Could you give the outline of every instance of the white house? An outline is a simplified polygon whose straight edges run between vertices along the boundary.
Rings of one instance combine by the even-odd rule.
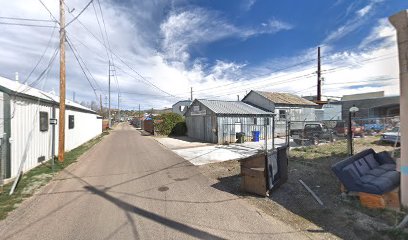
[[[11,178],[16,177],[21,164],[23,172],[29,170],[37,166],[43,161],[51,159],[52,155],[52,128],[55,126],[55,154],[58,155],[58,123],[55,125],[50,125],[50,119],[54,118],[58,119],[59,113],[59,97],[6,78],[0,77],[0,124],[1,152],[0,157],[2,167],[1,172],[4,178]],[[72,150],[102,133],[102,118],[90,109],[66,99],[65,147],[66,151]]]

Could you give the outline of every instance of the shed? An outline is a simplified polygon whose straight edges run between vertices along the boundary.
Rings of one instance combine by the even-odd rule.
[[[190,100],[181,100],[183,101],[178,101],[178,102],[172,105],[172,112],[180,115],[184,115],[187,110],[191,104],[193,102]]]
[[[4,178],[12,178],[16,176],[22,162],[22,171],[27,171],[35,167],[41,163],[52,158],[52,126],[49,119],[54,118],[58,119],[59,113],[59,97],[55,95],[36,89],[24,84],[15,81],[0,77],[0,124],[1,152],[0,156],[3,168],[1,172]],[[96,112],[72,101],[66,99],[65,149],[68,151],[73,149],[99,135],[102,131],[102,117],[98,116]],[[55,154],[58,154],[58,122],[55,128]]]
[[[247,142],[248,141],[252,140],[252,131],[259,131],[261,139],[273,137],[273,130],[272,126],[273,118],[273,113],[265,111],[240,101],[203,100],[195,99],[185,114],[187,129],[187,134],[189,137],[208,142],[222,144],[226,142],[236,142],[236,133],[241,132],[245,134]]]
[[[293,94],[287,93],[268,92],[262,91],[256,91],[252,90],[241,100],[244,102],[256,107],[275,113],[277,117],[277,120],[304,121],[310,120],[311,121],[315,121],[315,110],[318,105],[299,96]]]

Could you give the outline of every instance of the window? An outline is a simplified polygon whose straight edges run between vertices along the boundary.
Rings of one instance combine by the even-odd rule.
[[[49,125],[48,112],[40,112],[40,131],[43,132],[48,131],[49,127]]]
[[[180,112],[183,112],[185,110],[186,106],[180,106],[179,108]]]
[[[256,124],[257,126],[257,118],[254,118],[254,122],[253,120],[255,126]]]
[[[279,110],[279,119],[286,119],[286,110]]]
[[[69,115],[68,127],[69,129],[73,129],[74,127],[74,115]]]
[[[200,111],[200,106],[193,106],[193,112],[197,112]]]

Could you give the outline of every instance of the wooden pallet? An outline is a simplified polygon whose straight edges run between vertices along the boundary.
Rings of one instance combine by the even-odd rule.
[[[400,206],[399,188],[397,188],[392,191],[381,195],[359,192],[359,195],[360,203],[364,206],[368,208],[383,209],[387,208],[392,209],[400,209],[401,204]]]

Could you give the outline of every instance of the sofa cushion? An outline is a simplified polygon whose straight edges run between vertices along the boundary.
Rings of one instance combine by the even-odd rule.
[[[381,176],[382,175],[388,171],[379,167],[376,168],[371,170],[366,173],[366,175],[371,175],[377,177]]]
[[[379,168],[381,168],[387,171],[392,171],[396,170],[396,164],[382,164],[384,165],[380,165]]]
[[[357,176],[357,178],[361,176],[354,165],[352,164],[349,165],[343,168],[343,171],[347,172],[348,171],[349,171],[355,175],[356,178]]]
[[[362,176],[360,179],[362,183],[369,183],[373,182],[373,180],[377,178],[377,176],[371,175],[364,175],[366,176]]]
[[[368,155],[364,157],[367,163],[371,169],[374,169],[380,165],[375,158],[373,154],[368,154]]]
[[[385,177],[389,179],[394,183],[399,183],[400,181],[400,173],[396,171],[388,171],[381,176],[384,177]]]
[[[356,167],[357,171],[361,174],[359,175],[362,176],[364,175],[371,170],[371,169],[367,163],[364,159],[365,158],[361,158],[357,160],[352,164]]]

